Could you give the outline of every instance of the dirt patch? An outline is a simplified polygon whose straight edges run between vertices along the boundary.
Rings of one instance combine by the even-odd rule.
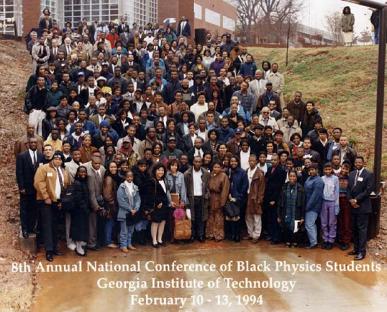
[[[26,119],[25,115],[22,111],[23,99],[19,94],[24,90],[26,82],[31,72],[31,60],[29,55],[25,50],[23,43],[11,41],[0,41],[0,53],[1,57],[0,66],[0,106],[0,205],[0,223],[1,227],[0,236],[0,303],[1,311],[27,311],[31,303],[34,286],[34,277],[32,273],[10,273],[10,266],[12,262],[33,261],[33,256],[26,251],[22,250],[19,241],[19,199],[15,176],[15,159],[13,148],[15,140],[25,133]]]

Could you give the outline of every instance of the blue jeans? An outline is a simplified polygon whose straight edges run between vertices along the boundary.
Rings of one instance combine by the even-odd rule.
[[[316,222],[318,215],[318,213],[313,211],[307,211],[305,215],[305,228],[307,232],[308,237],[310,244],[310,246],[313,246],[317,244],[317,229]]]
[[[133,232],[134,232],[135,225],[130,225],[129,227],[126,223],[126,221],[120,221],[120,248],[124,248],[130,245],[131,245]]]
[[[105,245],[113,244],[112,243],[112,234],[114,226],[115,221],[113,220],[115,219],[106,219],[105,222]]]

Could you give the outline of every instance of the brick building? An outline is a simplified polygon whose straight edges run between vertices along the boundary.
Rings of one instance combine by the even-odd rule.
[[[216,33],[221,34],[226,32],[230,33],[234,33],[237,16],[236,8],[227,1],[223,0],[181,0],[177,1],[165,0],[159,0],[158,7],[158,20],[161,25],[166,18],[176,18],[178,21],[183,16],[187,17],[190,23],[192,29],[204,28],[212,33]]]
[[[6,34],[14,34],[14,29],[7,27],[3,27],[7,21],[10,22],[10,18],[16,20],[19,36],[27,33],[33,28],[38,27],[38,22],[44,8],[49,8],[52,17],[58,21],[61,27],[65,22],[69,21],[75,26],[84,18],[90,21],[97,20],[101,22],[107,22],[117,20],[122,16],[125,16],[130,24],[134,22],[140,25],[144,25],[149,22],[153,23],[157,22],[158,14],[157,15],[158,4],[158,0],[0,0],[0,19],[1,33]]]

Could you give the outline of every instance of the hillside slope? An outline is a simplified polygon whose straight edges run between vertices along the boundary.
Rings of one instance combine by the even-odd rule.
[[[34,273],[11,273],[11,262],[33,261],[35,257],[20,248],[19,235],[19,198],[15,175],[15,157],[13,151],[14,142],[25,133],[26,125],[26,117],[22,111],[23,101],[22,95],[27,80],[31,72],[31,59],[23,44],[19,42],[9,41],[0,41],[0,117],[0,229],[0,311],[27,311],[32,299],[34,288]]]
[[[378,50],[376,46],[365,46],[348,48],[341,47],[337,48],[299,49],[289,49],[289,66],[285,66],[286,49],[250,48],[249,50],[254,56],[258,65],[264,60],[279,63],[280,69],[285,75],[285,99],[289,100],[293,97],[293,93],[298,90],[303,92],[303,98],[314,100],[322,114],[325,127],[330,128],[337,126],[341,127],[354,145],[359,153],[366,158],[368,168],[372,170],[373,166],[375,127],[377,68]],[[380,236],[370,243],[374,255],[376,254],[381,260],[387,262],[387,193],[383,197]],[[384,121],[383,140],[382,179],[387,180],[387,121]],[[387,98],[385,98],[385,117],[387,113]]]
[[[329,128],[336,126],[342,127],[356,147],[368,159],[368,166],[372,168],[373,144],[375,122],[377,55],[377,47],[373,46],[345,48],[289,49],[289,65],[285,68],[285,49],[250,48],[258,64],[263,60],[279,63],[281,71],[285,73],[286,84],[285,91],[287,100],[292,98],[295,90],[303,91],[303,99],[313,99],[322,113],[325,126]],[[387,161],[383,166],[385,178],[387,175]],[[384,159],[387,159],[387,154],[384,154]]]

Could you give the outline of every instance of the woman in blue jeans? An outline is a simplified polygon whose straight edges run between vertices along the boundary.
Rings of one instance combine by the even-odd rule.
[[[119,187],[117,192],[118,204],[119,209],[118,210],[117,219],[120,223],[120,248],[122,252],[127,253],[131,250],[137,249],[132,245],[132,237],[135,227],[140,221],[139,212],[141,201],[138,187],[133,182],[133,172],[130,170],[126,171],[125,180]]]
[[[318,165],[314,163],[309,166],[308,171],[309,176],[304,185],[306,205],[305,203],[305,226],[310,244],[305,248],[311,249],[316,248],[318,244],[317,239],[317,230],[316,221],[321,210],[323,198],[324,183],[322,179],[318,174]]]

